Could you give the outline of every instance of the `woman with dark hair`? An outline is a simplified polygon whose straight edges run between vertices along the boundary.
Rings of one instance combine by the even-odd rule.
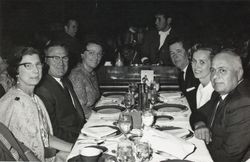
[[[34,152],[38,159],[42,161],[53,161],[55,154],[51,155],[51,153],[49,158],[46,153],[51,151],[51,148],[63,151],[70,152],[72,144],[61,140],[53,136],[53,132],[50,120],[48,114],[44,105],[40,98],[34,94],[34,88],[39,82],[42,76],[42,69],[43,65],[40,58],[40,52],[32,47],[19,47],[14,50],[14,55],[10,58],[9,63],[8,72],[14,79],[16,83],[14,87],[9,90],[0,100],[0,121],[7,126],[17,139],[23,143]]]

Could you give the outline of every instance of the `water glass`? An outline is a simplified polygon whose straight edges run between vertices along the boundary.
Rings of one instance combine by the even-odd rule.
[[[152,111],[153,110],[145,110],[147,111],[143,111],[142,114],[142,121],[143,125],[149,127],[153,124],[154,120],[154,115]]]
[[[148,162],[152,156],[152,150],[149,143],[145,142],[138,142],[137,144],[136,142],[135,149],[135,153],[136,161],[139,162]]]
[[[127,109],[129,110],[131,107],[132,106],[133,106],[135,102],[134,95],[131,93],[126,93],[124,97],[124,100],[123,101],[126,108]]]
[[[117,158],[118,162],[135,162],[135,158],[133,154],[133,143],[131,141],[127,140],[123,140],[119,142],[117,148]]]
[[[119,128],[126,138],[127,138],[126,133],[127,135],[130,131],[132,127],[132,118],[130,114],[125,112],[122,112],[119,117],[118,122],[118,124]]]

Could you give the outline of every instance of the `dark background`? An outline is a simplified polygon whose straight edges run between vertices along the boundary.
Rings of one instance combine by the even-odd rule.
[[[250,2],[244,1],[188,1],[180,0],[174,1],[138,0],[134,1],[130,0],[119,0],[114,1],[108,0],[60,0],[0,0],[1,8],[1,47],[3,52],[11,44],[16,44],[32,40],[37,32],[46,35],[50,35],[51,31],[60,30],[60,23],[69,17],[77,18],[80,24],[79,31],[77,37],[83,41],[86,35],[93,33],[103,38],[113,36],[115,37],[127,29],[130,25],[153,28],[154,26],[154,11],[160,8],[164,8],[172,14],[174,22],[174,26],[182,30],[193,40],[200,40],[205,39],[212,40],[219,39],[228,42],[233,40],[240,41],[248,39],[250,32]]]

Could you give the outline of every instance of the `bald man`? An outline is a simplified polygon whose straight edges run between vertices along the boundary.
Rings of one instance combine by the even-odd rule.
[[[243,71],[241,59],[237,54],[230,50],[224,50],[219,53],[213,58],[211,70],[211,77],[210,77],[213,87],[218,94],[217,96],[213,98],[196,112],[191,115],[191,124],[195,130],[195,136],[200,139],[204,140],[209,145],[207,145],[212,157],[215,162],[238,162],[242,161],[244,157],[247,159],[246,154],[249,149],[250,143],[250,86],[249,81],[243,79]]]

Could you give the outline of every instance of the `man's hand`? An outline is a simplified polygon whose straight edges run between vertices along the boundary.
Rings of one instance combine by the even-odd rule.
[[[212,141],[211,136],[211,134],[209,128],[207,128],[206,124],[203,122],[197,122],[195,125],[195,132],[194,130],[195,136],[196,138],[204,140],[206,144],[210,144],[208,143]]]

